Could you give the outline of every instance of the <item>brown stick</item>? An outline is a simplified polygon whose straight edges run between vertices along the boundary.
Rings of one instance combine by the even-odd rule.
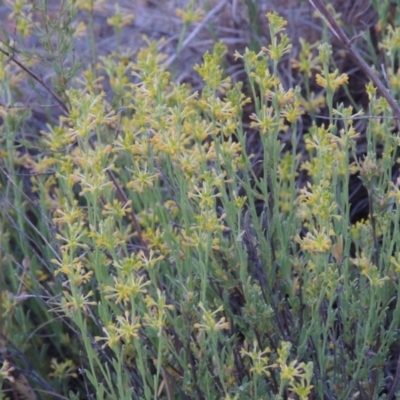
[[[400,107],[395,99],[376,74],[367,64],[362,58],[352,44],[351,40],[347,36],[327,9],[323,1],[321,0],[308,0],[311,5],[317,10],[319,11],[324,18],[333,34],[335,35],[350,54],[363,72],[369,77],[376,87],[381,95],[385,98],[392,109],[399,125],[400,123]]]
[[[8,52],[0,48],[0,52],[4,54],[5,55],[20,68],[33,78],[35,80],[42,85],[51,96],[60,106],[64,112],[68,115],[69,112],[67,107],[63,101],[50,89],[42,79],[38,77],[35,73],[25,66],[15,58],[15,56]]]

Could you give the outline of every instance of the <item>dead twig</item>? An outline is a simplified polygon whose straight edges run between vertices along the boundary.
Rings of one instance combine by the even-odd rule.
[[[400,107],[390,92],[372,69],[367,64],[362,58],[354,47],[351,40],[350,40],[331,14],[326,7],[323,0],[308,0],[311,5],[323,16],[333,34],[335,35],[349,53],[361,70],[369,77],[376,87],[381,95],[385,98],[392,109],[399,126],[400,126]]]
[[[15,58],[15,56],[1,48],[0,47],[0,52],[4,54],[6,56],[14,63],[20,68],[33,78],[36,81],[42,85],[45,89],[51,96],[59,105],[64,112],[68,115],[69,113],[68,107],[65,104],[46,84],[43,80],[32,71]]]

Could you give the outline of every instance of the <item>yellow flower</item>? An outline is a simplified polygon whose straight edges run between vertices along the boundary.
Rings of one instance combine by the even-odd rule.
[[[195,185],[194,187],[194,191],[188,194],[189,199],[190,198],[194,198],[199,199],[199,205],[203,210],[203,208],[214,207],[215,203],[217,197],[221,197],[221,193],[215,193],[215,191],[213,187],[205,182],[203,182],[203,184],[202,188],[199,188],[199,187]]]
[[[273,107],[263,108],[258,115],[254,114],[250,115],[251,122],[250,125],[253,128],[258,128],[261,134],[265,134],[274,133],[278,125],[275,116]]]
[[[302,240],[297,234],[296,240],[300,245],[302,250],[310,252],[312,254],[322,254],[326,252],[331,249],[332,245],[331,239],[329,237],[325,232],[324,227],[319,233],[316,229],[312,232],[314,233],[308,232]]]
[[[157,288],[157,296],[158,298],[156,302],[151,296],[146,296],[145,302],[148,309],[148,313],[144,316],[145,324],[146,326],[150,326],[158,331],[158,335],[161,335],[162,330],[165,325],[165,321],[167,317],[168,310],[174,310],[174,306],[171,304],[167,304],[167,300],[164,292],[162,292]]]
[[[15,380],[13,376],[12,377],[12,373],[15,369],[16,368],[12,367],[7,359],[5,359],[2,366],[0,370],[0,377],[1,375],[3,379],[6,379],[10,381],[10,382],[14,382]]]
[[[361,274],[367,277],[369,281],[371,286],[375,286],[382,287],[386,281],[390,279],[388,276],[381,276],[381,272],[368,256],[363,253],[358,257],[350,259],[352,263],[361,269]],[[395,260],[392,256],[389,262],[393,263]]]
[[[139,294],[146,294],[147,290],[146,287],[152,282],[144,280],[144,276],[137,277],[133,273],[125,279],[118,277],[114,277],[115,282],[114,286],[107,286],[103,289],[107,292],[111,293],[104,297],[108,300],[116,298],[115,303],[116,304],[123,302],[125,305],[130,302],[133,297]]]
[[[389,182],[389,186],[390,184],[392,186],[392,190],[390,190],[389,194],[389,198],[395,198],[396,201],[399,205],[400,203],[400,192],[399,188],[400,184],[400,178],[397,178],[396,184],[392,183],[394,182]]]
[[[134,21],[135,17],[135,15],[131,13],[121,12],[120,8],[118,3],[116,4],[115,5],[115,14],[107,19],[107,23],[115,28],[117,32],[120,32],[122,28],[123,27],[130,24]]]
[[[52,358],[51,362],[51,366],[52,372],[48,375],[59,379],[65,379],[69,377],[78,378],[78,374],[74,371],[77,371],[77,366],[73,364],[73,361],[69,359],[63,362],[59,362],[56,358]]]
[[[125,343],[129,343],[132,338],[135,339],[139,338],[139,330],[141,326],[139,317],[131,318],[130,317],[129,311],[126,311],[124,316],[117,316],[117,327],[113,328],[117,334],[117,338],[124,339]]]
[[[258,375],[264,375],[270,376],[270,369],[277,367],[277,364],[273,364],[269,365],[269,355],[271,352],[271,348],[267,347],[262,351],[258,349],[258,345],[256,341],[254,341],[253,346],[253,351],[246,351],[243,347],[240,353],[243,358],[246,356],[251,358],[252,362],[252,366],[250,371]]]
[[[299,41],[300,41],[301,49],[299,56],[299,60],[292,60],[292,68],[299,69],[299,71],[305,74],[309,77],[313,76],[312,75],[312,70],[322,70],[319,64],[318,58],[313,56],[313,49],[317,46],[314,44],[312,45],[304,40],[305,39],[300,38]]]
[[[186,24],[190,24],[201,21],[204,16],[204,11],[200,8],[194,9],[194,7],[187,7],[187,9],[186,10],[182,9],[176,9],[175,13],[177,17],[179,17]]]
[[[93,305],[93,306],[97,305],[97,301],[87,301],[93,294],[94,296],[94,291],[92,290],[85,295],[81,293],[78,293],[73,296],[66,291],[63,292],[65,297],[62,303],[62,309],[67,310],[72,313],[77,311],[77,310],[81,309],[86,312],[88,311],[88,306]]]
[[[338,70],[333,71],[335,72],[329,74],[327,78],[319,74],[316,75],[316,82],[318,85],[331,90],[333,92],[337,90],[337,88],[346,83],[348,83],[348,75],[344,73],[339,76],[337,76],[338,74]]]
[[[194,326],[196,329],[200,329],[202,331],[208,331],[215,332],[221,330],[230,328],[229,322],[227,322],[225,317],[222,317],[217,321],[214,320],[215,315],[223,310],[223,305],[213,312],[204,308],[204,307],[201,301],[198,306],[203,310],[202,320],[205,322],[203,324],[195,323]]]
[[[115,326],[112,324],[108,324],[108,329],[104,326],[102,329],[106,336],[104,337],[96,336],[94,340],[99,341],[103,340],[106,342],[102,345],[102,349],[103,349],[107,346],[111,348],[112,348],[120,342],[120,336],[117,335],[115,330]]]

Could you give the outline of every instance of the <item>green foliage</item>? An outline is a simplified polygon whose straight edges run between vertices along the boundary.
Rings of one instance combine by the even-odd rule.
[[[348,76],[332,67],[330,44],[319,45],[319,55],[308,54],[317,46],[303,42],[298,61],[292,63],[305,77],[306,86],[313,80],[325,94],[317,101],[309,87],[285,88],[278,74],[279,61],[292,50],[283,19],[275,13],[268,14],[272,44],[264,48],[234,54],[243,61],[252,97],[247,96],[241,83],[233,84],[222,66],[228,47],[218,42],[195,69],[205,84],[200,94],[187,85],[173,82],[157,43],[151,42],[130,60],[121,52],[98,58],[94,45],[95,35],[89,18],[92,58],[86,70],[76,62],[65,67],[72,48],[73,23],[78,4],[64,1],[56,22],[47,16],[40,26],[19,2],[10,2],[23,22],[17,29],[22,36],[34,31],[42,38],[42,61],[52,60],[54,74],[51,96],[63,105],[64,114],[35,137],[23,136],[31,113],[14,105],[21,100],[18,88],[28,74],[38,84],[46,84],[27,66],[22,75],[20,65],[0,58],[1,109],[0,142],[0,243],[1,292],[0,345],[2,350],[0,376],[5,399],[8,391],[45,399],[55,394],[74,399],[257,399],[316,398],[321,399],[380,398],[391,377],[384,371],[399,341],[400,305],[397,295],[400,283],[399,182],[392,182],[398,139],[390,109],[371,84],[366,87],[371,117],[366,124],[367,155],[362,159],[355,154],[358,133],[354,123],[363,113],[334,102],[334,94],[348,82]],[[369,193],[370,217],[350,225],[349,181],[358,174]],[[302,115],[325,106],[330,116],[325,124],[313,124],[304,135],[304,157],[299,157],[299,127]],[[248,126],[243,122],[244,109],[251,103],[250,127],[260,132],[260,158],[246,152]],[[192,2],[177,14],[185,21],[180,46],[187,28],[198,16]],[[388,38],[396,34],[390,27],[382,42],[389,60],[395,59],[398,50]],[[129,19],[117,11],[108,21],[119,36]],[[91,13],[98,2],[80,2],[81,9]],[[301,185],[298,172],[307,172],[308,182]],[[45,16],[47,1],[35,10]],[[395,86],[396,73],[389,69],[389,80]],[[101,77],[107,83],[110,93],[104,94]],[[54,47],[54,32],[59,40]]]

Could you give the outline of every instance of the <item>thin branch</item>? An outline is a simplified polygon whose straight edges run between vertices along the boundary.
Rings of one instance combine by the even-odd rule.
[[[0,47],[0,52],[4,54],[6,56],[14,63],[20,68],[33,78],[36,81],[42,85],[51,96],[60,106],[64,112],[68,115],[69,111],[67,107],[63,101],[49,88],[43,80],[32,71],[16,59],[15,56],[1,48]]]
[[[376,74],[367,64],[362,58],[357,51],[350,40],[331,14],[326,7],[323,0],[308,0],[311,5],[323,16],[330,29],[346,49],[363,72],[369,77],[376,87],[381,95],[385,98],[392,109],[399,126],[400,124],[400,107],[395,99]]]

